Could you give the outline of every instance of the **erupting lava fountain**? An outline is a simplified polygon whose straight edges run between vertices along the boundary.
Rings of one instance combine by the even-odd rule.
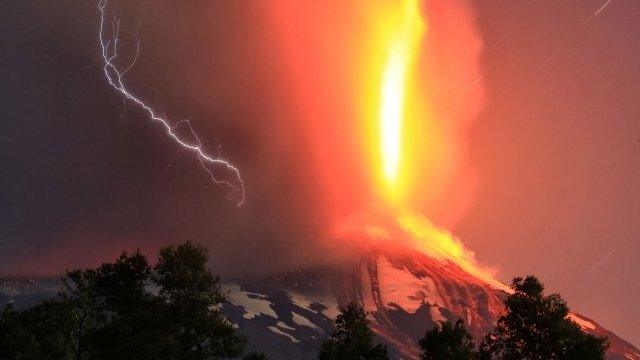
[[[371,153],[371,164],[378,190],[375,205],[348,219],[338,231],[336,237],[345,237],[367,247],[382,248],[386,251],[410,248],[437,259],[451,261],[478,278],[497,287],[508,288],[494,279],[492,270],[477,265],[473,252],[465,248],[460,240],[447,231],[440,228],[411,208],[407,201],[410,194],[409,183],[414,165],[412,154],[426,148],[416,146],[404,135],[420,130],[419,122],[426,116],[421,111],[420,99],[413,80],[421,42],[428,31],[427,19],[423,17],[420,0],[407,0],[394,10],[385,13],[386,19],[380,19],[383,31],[380,36],[384,45],[382,61],[372,67],[380,69],[379,85],[374,87],[379,93],[372,93],[369,104],[378,104],[377,113],[371,113],[368,120],[370,132],[368,142]]]

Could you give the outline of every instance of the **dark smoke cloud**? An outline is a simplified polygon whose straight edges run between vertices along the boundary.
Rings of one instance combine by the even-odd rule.
[[[1,191],[0,274],[56,274],[69,267],[93,265],[116,255],[122,249],[142,248],[152,255],[160,245],[192,239],[210,246],[217,270],[232,275],[277,269],[306,259],[321,225],[321,217],[312,206],[315,197],[312,172],[306,170],[304,140],[297,137],[295,127],[280,120],[289,111],[277,84],[280,76],[268,34],[261,30],[265,5],[236,2],[111,2],[112,8],[121,19],[122,55],[134,55],[134,38],[140,18],[141,53],[135,68],[127,75],[130,86],[173,119],[190,118],[206,146],[215,151],[219,142],[225,155],[239,166],[247,183],[247,204],[238,210],[226,197],[223,189],[211,185],[196,160],[167,141],[161,129],[151,123],[131,106],[124,106],[116,93],[107,87],[101,71],[96,34],[98,20],[97,3],[30,1],[13,3],[3,12],[7,20],[2,23],[3,119]]]

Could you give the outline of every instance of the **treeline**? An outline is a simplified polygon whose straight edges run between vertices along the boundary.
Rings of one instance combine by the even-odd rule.
[[[138,251],[130,255],[124,252],[114,263],[106,263],[95,269],[69,271],[62,279],[63,288],[57,297],[19,313],[10,304],[0,311],[0,360],[152,360],[207,360],[239,358],[246,360],[267,360],[266,355],[256,352],[246,353],[247,341],[222,314],[221,306],[225,299],[219,279],[207,267],[208,253],[205,247],[188,243],[161,248],[157,265],[151,267],[146,257]],[[514,279],[512,285],[514,293],[505,299],[506,310],[490,333],[486,335],[477,348],[461,319],[454,323],[446,322],[427,332],[419,344],[423,360],[597,360],[604,359],[608,345],[607,340],[586,334],[574,323],[567,319],[568,309],[566,302],[557,294],[544,296],[542,284],[534,277]],[[335,320],[336,328],[320,349],[319,360],[389,360],[387,346],[376,342],[363,309],[354,303],[342,309]]]
[[[532,275],[524,279],[515,277],[511,286],[515,293],[505,298],[506,311],[498,320],[494,329],[483,338],[478,348],[474,345],[473,338],[460,319],[454,323],[445,322],[427,332],[419,342],[422,360],[604,360],[609,345],[606,338],[595,337],[582,331],[577,324],[567,318],[569,311],[567,304],[559,294],[544,296],[542,283]],[[374,359],[379,360],[389,359],[386,346],[374,343],[374,335],[368,325],[365,312],[358,305],[352,304],[342,310],[336,321],[336,329],[331,336],[323,345],[320,352],[320,360]]]
[[[115,262],[104,264],[96,269],[68,271],[63,278],[63,289],[56,299],[46,301],[23,312],[17,312],[9,305],[0,312],[0,360],[65,360],[190,359],[194,360],[236,358],[243,355],[247,341],[221,313],[220,305],[225,301],[219,279],[207,267],[208,253],[205,247],[188,242],[181,245],[162,248],[157,264],[152,268],[145,256],[138,251],[132,254],[123,253]],[[267,359],[264,355],[248,352],[243,359]]]

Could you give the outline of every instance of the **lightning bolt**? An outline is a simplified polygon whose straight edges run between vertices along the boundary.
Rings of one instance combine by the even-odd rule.
[[[206,152],[198,136],[191,125],[189,120],[183,120],[172,124],[164,117],[159,115],[156,111],[127,88],[123,79],[124,75],[134,66],[138,56],[140,47],[139,40],[136,44],[137,48],[136,54],[131,63],[124,70],[120,70],[115,62],[118,58],[119,26],[119,21],[114,13],[112,20],[111,36],[107,41],[105,34],[105,11],[107,4],[107,0],[101,0],[97,3],[100,14],[99,31],[98,35],[101,48],[101,55],[104,63],[103,68],[104,74],[109,84],[122,95],[125,100],[133,104],[146,113],[149,119],[163,126],[168,136],[181,147],[195,154],[213,183],[224,186],[230,189],[229,198],[236,200],[238,206],[243,205],[245,198],[245,191],[244,182],[237,167],[221,156],[219,147],[217,156]],[[222,179],[214,175],[214,171],[210,167],[213,166],[221,166],[231,173],[234,179],[233,181]],[[196,141],[190,142],[176,133],[179,126],[185,126]]]

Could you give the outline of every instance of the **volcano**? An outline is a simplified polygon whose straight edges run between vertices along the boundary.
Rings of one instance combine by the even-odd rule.
[[[363,231],[350,231],[341,238],[354,246],[353,253],[338,262],[288,270],[263,276],[224,281],[222,285],[228,299],[222,306],[222,310],[239,331],[247,336],[251,348],[266,353],[270,359],[316,359],[321,344],[334,329],[334,320],[339,313],[339,307],[355,302],[365,309],[371,326],[379,340],[388,345],[391,359],[419,359],[418,340],[440,322],[463,319],[478,345],[483,335],[492,329],[496,320],[504,309],[504,301],[510,290],[507,286],[474,270],[472,266],[456,258],[436,253],[437,247],[424,247],[420,250],[407,240],[415,237],[398,230],[386,233],[380,228],[366,227]],[[0,278],[0,308],[11,302],[18,311],[31,307],[46,299],[55,297],[60,287],[59,278],[14,280]],[[609,338],[608,360],[640,360],[640,350],[589,318],[574,312],[568,316],[588,333]],[[443,235],[433,230],[430,235]]]
[[[339,263],[311,268],[291,270],[264,277],[227,282],[223,285],[228,294],[228,301],[224,306],[225,313],[249,339],[251,345],[275,359],[315,359],[322,342],[333,329],[333,320],[339,312],[338,307],[353,302],[360,304],[367,312],[372,328],[381,341],[387,344],[393,359],[419,359],[418,340],[439,322],[463,319],[478,345],[483,335],[492,329],[498,317],[504,309],[504,300],[509,293],[509,286],[475,274],[458,261],[418,250],[404,241],[396,242],[380,241],[378,232],[369,229],[363,232],[350,233],[351,239],[359,238],[353,257]],[[575,322],[587,333],[608,337],[610,345],[608,359],[640,359],[640,350],[583,315],[571,312],[570,319]]]

